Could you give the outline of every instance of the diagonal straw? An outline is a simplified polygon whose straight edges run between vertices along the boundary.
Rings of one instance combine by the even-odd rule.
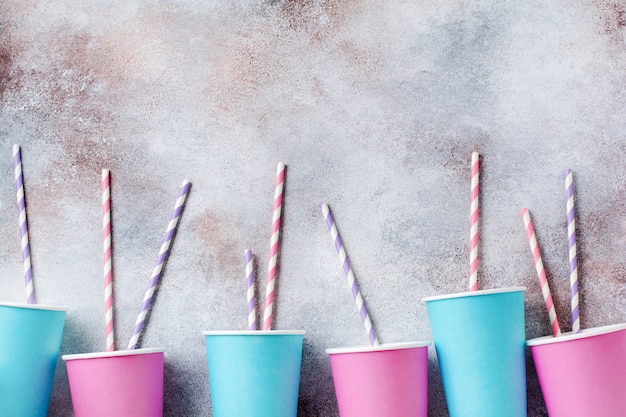
[[[18,220],[20,229],[21,243],[21,249],[23,262],[24,278],[26,297],[27,304],[35,304],[32,266],[31,262],[29,238],[27,217],[25,203],[25,198],[22,167],[21,156],[21,149],[16,143],[12,149],[13,153],[14,171],[16,191],[16,197],[18,212]]]
[[[561,332],[550,291],[540,252],[540,249],[537,242],[533,225],[530,215],[527,209],[523,208],[521,212],[530,247],[533,257],[537,274],[539,278],[543,296],[548,312],[553,334],[553,336],[560,336]]]
[[[478,253],[479,241],[478,232],[479,210],[479,154],[476,152],[471,152],[471,196],[470,219],[470,272],[469,287],[470,291],[478,291]]]
[[[265,305],[263,319],[263,330],[271,330],[273,315],[273,309],[275,294],[275,280],[277,273],[281,219],[284,181],[285,171],[285,165],[280,161],[277,166],[274,201],[273,217],[272,222],[272,230],[270,242],[270,249],[266,287]]]
[[[169,254],[170,247],[177,228],[178,222],[184,208],[185,201],[190,190],[191,184],[186,178],[183,182],[176,201],[174,210],[169,221],[163,242],[160,248],[159,254],[146,292],[143,301],[140,312],[137,318],[132,336],[128,346],[129,350],[135,349],[143,329],[145,320],[152,304],[154,292],[160,279],[164,264]]]
[[[341,238],[335,225],[334,220],[327,204],[322,202],[321,209],[332,240],[334,244],[344,271],[344,274],[347,279],[349,287],[353,297],[370,342],[373,347],[379,344],[374,328],[372,324],[363,299],[360,292],[359,288],[353,273],[349,259],[345,251]]]
[[[110,180],[110,171],[107,169],[102,169],[102,201],[103,243],[103,263],[104,285],[105,319],[106,351],[110,352],[115,350],[115,339],[113,313],[113,283],[112,260],[111,209]]]
[[[253,259],[252,250],[246,250],[244,255],[246,264],[245,268],[246,282],[247,294],[248,316],[248,330],[257,330],[256,308],[255,287],[255,279],[256,281],[253,265]]]
[[[577,252],[575,218],[574,195],[573,174],[571,168],[564,171],[566,195],[567,226],[569,257],[570,283],[571,315],[572,313],[572,332],[575,334],[580,332],[579,303],[578,282],[577,257]]]

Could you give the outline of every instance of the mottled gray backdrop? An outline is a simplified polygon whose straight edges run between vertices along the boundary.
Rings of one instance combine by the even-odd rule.
[[[287,164],[276,329],[307,329],[298,416],[338,416],[326,348],[367,343],[318,206],[321,200],[330,203],[382,343],[431,338],[423,296],[465,291],[468,280],[469,212],[469,154],[474,149],[482,154],[482,205],[480,283],[482,288],[526,285],[527,338],[551,333],[520,215],[520,207],[531,209],[562,328],[570,329],[563,168],[571,167],[576,174],[582,326],[589,327],[626,321],[626,4],[625,0],[479,1],[169,0],[2,0],[0,8],[0,299],[24,300],[10,145],[22,144],[37,301],[70,307],[61,354],[104,350],[100,198],[100,169],[112,169],[116,329],[120,348],[127,344],[180,183],[187,177],[194,183],[142,346],[166,348],[165,416],[211,416],[202,330],[245,329],[243,250],[249,247],[257,253],[260,279],[265,280],[276,162]],[[49,416],[73,416],[64,363],[58,363]],[[447,416],[439,372],[431,348],[430,416]],[[530,356],[528,362],[529,417],[547,416]]]

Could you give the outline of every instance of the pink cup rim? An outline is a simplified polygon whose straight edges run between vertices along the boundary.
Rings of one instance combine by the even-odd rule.
[[[39,310],[62,311],[68,311],[69,307],[60,306],[56,306],[41,304],[31,304],[11,302],[0,302],[0,306],[13,307],[17,308],[32,309]]]
[[[330,355],[336,354],[357,353],[384,351],[407,349],[425,347],[427,347],[433,344],[429,341],[421,341],[417,342],[404,342],[384,344],[373,346],[368,345],[348,347],[332,348],[326,349],[326,353]]]
[[[203,331],[202,334],[206,336],[212,336],[235,335],[246,335],[263,336],[270,335],[268,336],[285,335],[303,335],[307,332],[303,330],[258,330],[254,331],[250,330],[241,331],[237,330],[231,331]]]
[[[537,338],[531,339],[526,342],[527,346],[537,346],[564,342],[592,337],[619,331],[626,329],[626,323],[617,324],[609,325],[593,328],[583,329],[578,333],[575,334],[571,332],[562,333],[562,335],[555,337],[551,335]]]
[[[62,359],[66,361],[86,359],[93,359],[102,358],[117,357],[139,355],[145,354],[160,353],[164,353],[164,348],[144,348],[143,349],[125,350],[120,350],[109,352],[98,352],[77,354],[63,355]]]
[[[483,290],[475,291],[470,291],[452,294],[448,294],[426,297],[422,298],[422,301],[425,302],[435,301],[448,299],[468,297],[487,295],[494,294],[525,291],[528,289],[524,286],[514,286],[516,287],[511,287],[492,289]]]

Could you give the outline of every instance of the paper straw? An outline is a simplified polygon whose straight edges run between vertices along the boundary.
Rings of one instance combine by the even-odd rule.
[[[552,329],[553,336],[560,336],[561,332],[555,310],[549,286],[541,257],[540,250],[537,242],[533,225],[528,209],[524,208],[521,211],[524,224],[530,247],[533,257],[537,274],[540,282],[543,297],[547,308]]]
[[[252,251],[248,249],[245,252],[245,260],[246,264],[245,269],[247,292],[248,316],[248,330],[257,330],[256,309],[255,286],[255,275],[253,265],[253,258]]]
[[[359,288],[353,273],[349,259],[345,251],[341,238],[335,225],[334,220],[327,204],[322,202],[321,208],[331,237],[343,268],[344,274],[346,278],[355,303],[371,345],[375,346],[379,344],[374,328],[372,324],[363,299],[360,292]]]
[[[106,351],[110,352],[115,350],[115,340],[113,314],[113,287],[112,256],[111,215],[110,208],[111,204],[110,191],[110,171],[107,169],[102,169],[102,201],[103,243],[103,262],[104,284],[105,320]]]
[[[277,268],[279,249],[279,244],[281,219],[284,179],[285,173],[285,165],[280,161],[277,166],[272,225],[272,230],[270,242],[270,249],[266,287],[265,305],[263,319],[263,330],[271,330],[273,315],[273,309],[275,294],[275,280],[277,272]]]
[[[186,178],[183,182],[176,201],[174,210],[169,221],[166,231],[152,275],[146,292],[144,296],[140,312],[137,318],[132,336],[128,346],[129,350],[135,349],[144,326],[145,319],[152,305],[154,292],[161,276],[163,266],[169,254],[170,247],[177,228],[178,222],[184,208],[185,201],[190,190],[191,184]]]
[[[577,334],[580,330],[579,305],[577,258],[577,250],[575,224],[574,191],[573,176],[571,168],[564,171],[566,195],[567,228],[569,255],[570,285],[571,313],[572,315],[572,332]]]
[[[29,238],[27,217],[26,213],[24,188],[21,155],[21,148],[17,145],[13,145],[13,156],[17,206],[18,210],[18,220],[20,229],[21,243],[21,249],[23,262],[24,278],[26,297],[27,304],[35,304],[32,266],[31,262]]]
[[[478,291],[478,252],[479,242],[478,231],[479,209],[479,154],[476,152],[471,152],[471,196],[470,219],[470,268],[469,287],[470,291]]]

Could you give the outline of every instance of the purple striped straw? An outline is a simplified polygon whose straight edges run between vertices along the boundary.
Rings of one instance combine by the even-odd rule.
[[[245,252],[245,261],[246,263],[245,270],[247,289],[248,318],[248,330],[257,330],[256,308],[255,287],[255,275],[253,265],[253,258],[252,251],[248,249]]]
[[[365,305],[351,267],[351,265],[343,246],[342,240],[335,225],[334,220],[327,204],[322,202],[321,208],[332,240],[338,254],[353,297],[370,342],[373,347],[379,344],[376,334]]]
[[[575,219],[574,196],[573,173],[571,169],[566,169],[564,172],[566,195],[567,228],[569,255],[570,285],[571,310],[572,318],[572,332],[575,334],[580,332],[579,301],[578,284],[577,257],[577,247],[576,242]]]
[[[21,241],[21,249],[23,261],[24,278],[26,297],[27,304],[35,304],[34,293],[33,276],[30,252],[28,225],[26,212],[21,155],[21,149],[16,143],[12,148],[13,154],[14,169],[16,192],[16,197],[18,212],[18,220],[20,229]]]
[[[140,312],[137,318],[131,339],[128,346],[129,351],[135,349],[143,329],[145,320],[153,301],[153,296],[157,285],[160,279],[164,264],[169,254],[169,250],[174,236],[176,232],[178,223],[184,207],[185,201],[190,190],[191,184],[186,178],[182,185],[176,201],[175,207],[170,219],[163,242],[160,248],[159,254],[146,292],[143,301]]]

